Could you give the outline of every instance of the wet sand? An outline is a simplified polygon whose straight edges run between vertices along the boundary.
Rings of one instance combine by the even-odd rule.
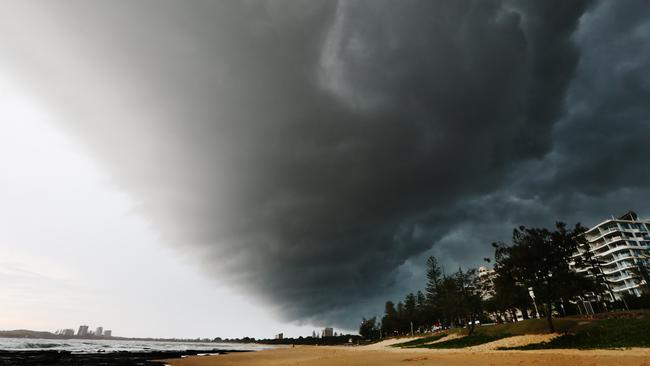
[[[582,366],[650,366],[650,349],[602,350],[590,350],[586,351],[574,350],[512,351],[497,351],[487,350],[481,351],[461,350],[398,349],[389,347],[382,348],[372,347],[322,347],[303,346],[292,348],[282,348],[264,351],[213,356],[192,357],[163,361],[173,366],[282,366],[379,366],[402,365],[471,366],[519,366],[523,365]]]

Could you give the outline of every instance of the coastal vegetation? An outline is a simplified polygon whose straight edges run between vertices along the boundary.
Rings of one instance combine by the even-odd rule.
[[[547,342],[529,344],[524,346],[497,348],[504,350],[521,350],[567,348],[587,349],[604,348],[650,347],[650,335],[647,331],[650,327],[650,311],[636,311],[634,312],[623,312],[609,313],[610,318],[600,319],[586,319],[579,317],[569,317],[555,320],[556,331],[561,335]],[[477,327],[472,335],[468,335],[468,330],[463,328],[437,333],[406,342],[395,344],[394,347],[407,348],[421,348],[442,349],[470,347],[495,341],[501,339],[516,336],[547,333],[547,323],[545,319],[531,319],[529,320],[481,327]],[[455,338],[444,341],[438,341],[450,334],[457,334]]]
[[[507,348],[501,349],[516,349],[523,350],[544,349],[567,348],[583,349],[608,348],[650,347],[650,334],[647,329],[650,329],[650,318],[634,319],[607,319],[594,322],[572,334],[565,334],[546,342],[517,347]]]
[[[472,335],[468,335],[468,330],[465,328],[458,328],[444,332],[434,333],[433,335],[420,338],[407,342],[396,344],[395,347],[410,348],[433,348],[437,349],[452,348],[463,348],[478,345],[513,336],[533,334],[542,334],[548,332],[546,319],[530,319],[530,320],[480,327],[476,327]],[[580,330],[593,322],[577,318],[565,318],[556,320],[556,326],[558,331],[564,333],[572,333]],[[456,334],[457,338],[431,344],[429,343],[439,340],[449,334]]]
[[[648,290],[640,297],[629,297],[617,302],[605,302],[610,290],[604,280],[596,271],[576,272],[571,268],[577,264],[589,268],[597,268],[598,264],[592,256],[573,256],[580,247],[584,251],[587,245],[584,233],[587,229],[579,224],[569,229],[565,223],[558,222],[554,229],[518,227],[514,229],[511,243],[493,243],[494,257],[484,259],[493,264],[494,271],[482,277],[476,268],[461,268],[450,274],[444,272],[436,257],[429,257],[427,261],[426,280],[424,289],[408,295],[396,304],[390,300],[385,303],[383,316],[378,322],[375,317],[363,320],[359,331],[364,339],[377,339],[383,337],[408,334],[429,334],[424,338],[397,345],[403,347],[455,348],[483,343],[513,335],[562,332],[568,334],[555,340],[548,347],[563,344],[579,344],[590,331],[582,328],[593,325],[593,321],[577,316],[584,313],[578,306],[584,299],[590,298],[597,310],[618,311],[648,307],[650,300]],[[647,341],[648,336],[634,336],[636,329],[643,329],[628,320],[613,320],[612,324],[624,325],[630,329],[631,344],[640,345]],[[430,332],[462,331],[463,338],[430,344],[438,335]],[[592,330],[605,331],[611,326],[607,322]],[[616,344],[604,339],[600,341],[592,341],[593,345]],[[491,327],[476,327],[486,323],[499,324]],[[638,268],[640,278],[645,268]],[[590,320],[599,315],[591,313]],[[586,348],[591,343],[583,343]]]
[[[530,319],[524,321],[512,322],[480,327],[476,330],[475,334],[494,335],[506,334],[514,336],[532,334],[541,334],[548,333],[548,327],[545,319]],[[587,320],[577,317],[573,317],[569,318],[565,318],[555,319],[556,332],[561,333],[574,333],[593,323],[593,320]],[[462,328],[459,332],[463,333]]]
[[[553,322],[553,304],[560,303],[565,299],[572,299],[587,293],[603,293],[605,288],[591,277],[586,276],[573,270],[570,266],[571,261],[580,261],[581,257],[572,257],[578,248],[587,244],[584,234],[587,229],[578,223],[573,230],[568,230],[565,223],[557,223],[554,232],[543,228],[532,228],[520,227],[514,229],[511,246],[504,243],[495,243],[495,270],[503,288],[498,288],[503,292],[521,294],[528,289],[533,293],[538,302],[544,306],[544,311],[548,324],[549,332],[555,332],[555,326]],[[499,301],[508,301],[502,292]],[[562,303],[560,309],[565,308]]]

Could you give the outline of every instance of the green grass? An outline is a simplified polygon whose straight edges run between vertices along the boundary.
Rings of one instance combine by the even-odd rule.
[[[474,346],[513,336],[529,334],[541,334],[548,333],[548,325],[546,319],[532,319],[513,323],[509,323],[497,325],[477,326],[472,336],[466,336],[468,329],[460,329],[452,330],[446,333],[457,333],[464,337],[453,339],[448,341],[431,344],[426,344],[441,338],[429,337],[397,345],[399,347],[443,349],[450,348],[461,348]],[[554,319],[554,324],[557,332],[562,333],[574,333],[590,327],[597,322],[578,319],[564,318],[566,319]]]
[[[583,349],[606,348],[650,347],[650,313],[646,312],[607,313],[608,319],[589,320],[577,318],[570,318],[554,319],[554,324],[557,332],[563,335],[548,342],[520,347],[500,349],[516,349],[521,350],[563,348]],[[463,348],[483,344],[507,337],[528,334],[541,334],[548,333],[548,325],[546,319],[531,319],[520,322],[476,327],[473,335],[427,345],[449,334],[455,333],[462,336],[467,334],[468,330],[460,328],[449,330],[442,334],[433,335],[415,340],[394,345],[394,347],[413,348],[431,348],[435,349],[454,348]]]
[[[424,345],[419,346],[418,348],[443,349],[458,348],[462,348],[474,346],[495,341],[499,339],[506,338],[512,336],[511,334],[485,335],[486,334],[475,334],[471,335],[442,342],[432,344]]]
[[[512,336],[528,334],[539,334],[548,333],[548,325],[546,319],[532,319],[513,323],[484,326],[476,326],[473,336],[466,336],[468,330],[460,328],[450,330],[445,333],[422,338],[411,341],[393,345],[393,347],[410,348],[460,348],[478,345],[494,341],[500,339]],[[577,319],[555,319],[554,323],[558,332],[571,332],[581,328],[590,323],[586,321]],[[450,333],[456,333],[462,337],[433,344],[426,344],[438,340]]]
[[[574,334],[566,334],[547,342],[519,347],[509,348],[503,349],[514,349],[523,350],[565,348],[580,349],[609,348],[650,347],[650,318],[642,319],[607,319],[592,323],[580,329]]]
[[[441,334],[436,334],[431,336],[425,337],[410,341],[396,344],[392,345],[392,347],[409,348],[417,347],[418,346],[441,339],[448,335],[445,333],[439,333]]]
[[[547,319],[531,319],[517,322],[495,325],[479,326],[475,328],[475,334],[481,334],[491,336],[503,334],[509,334],[513,336],[529,334],[540,334],[549,333]],[[554,323],[557,333],[574,333],[587,326],[593,322],[580,319],[562,318],[564,319],[554,319]]]

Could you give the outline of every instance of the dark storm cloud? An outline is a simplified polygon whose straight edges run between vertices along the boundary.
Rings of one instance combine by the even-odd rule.
[[[572,107],[566,121],[559,126],[557,133],[559,142],[557,152],[560,166],[569,165],[570,169],[559,169],[554,179],[556,185],[597,197],[610,192],[612,187],[631,188],[647,188],[650,177],[647,158],[650,154],[648,139],[650,131],[650,51],[647,46],[650,32],[650,8],[644,2],[612,2],[604,4],[586,19],[585,27],[577,36],[583,48],[583,55],[577,78],[570,91],[569,100]]]
[[[446,255],[447,261],[456,265],[471,263],[480,266],[482,257],[490,255],[489,241],[507,239],[513,226],[522,224],[551,226],[556,219],[592,225],[611,217],[620,215],[628,210],[636,210],[643,218],[650,216],[647,200],[650,195],[650,171],[648,167],[650,124],[650,54],[647,45],[650,32],[650,9],[644,1],[598,2],[580,20],[580,25],[572,38],[579,48],[580,60],[566,97],[567,112],[559,118],[552,131],[553,146],[542,159],[532,159],[511,170],[498,189],[493,192],[460,200],[454,207],[458,223],[447,231],[452,234],[438,241],[431,252]],[[420,264],[423,258],[410,260]],[[416,279],[413,288],[421,284]]]
[[[646,36],[648,18],[642,3],[604,3],[590,8],[582,1],[397,1],[147,2],[124,3],[69,1],[62,4],[14,5],[11,13],[2,12],[3,67],[11,68],[67,116],[59,122],[111,171],[116,184],[129,193],[168,243],[192,255],[209,275],[273,306],[286,318],[354,327],[361,314],[377,310],[380,301],[421,281],[420,255],[441,254],[448,266],[478,263],[489,251],[490,241],[505,240],[514,224],[550,224],[556,219],[598,219],[596,208],[621,209],[620,200],[647,187],[647,108],[642,102],[648,91]],[[625,174],[634,174],[634,183],[623,177],[612,177],[598,168],[622,163]]]

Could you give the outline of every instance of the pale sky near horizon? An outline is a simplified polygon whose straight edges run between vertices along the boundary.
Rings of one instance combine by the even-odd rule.
[[[448,270],[485,264],[482,259],[493,255],[492,242],[510,240],[513,226],[551,226],[557,221],[591,225],[633,209],[643,218],[650,217],[650,171],[647,167],[650,150],[650,7],[647,1],[536,0],[249,0],[245,1],[173,0],[0,0],[0,329],[21,328],[52,330],[84,324],[112,329],[115,335],[173,337],[306,335],[327,325],[355,331],[363,317],[381,316],[386,300],[397,301],[425,286],[425,258],[434,254]]]
[[[23,329],[52,331],[63,328],[77,329],[81,324],[112,329],[115,336],[162,337],[244,337],[271,338],[280,331],[292,336],[310,335],[315,326],[290,324],[276,319],[269,307],[233,292],[225,286],[207,278],[179,251],[162,245],[146,219],[133,210],[137,202],[117,189],[103,170],[89,158],[71,138],[53,127],[52,122],[58,117],[37,100],[18,88],[0,74],[0,234],[0,330]]]

